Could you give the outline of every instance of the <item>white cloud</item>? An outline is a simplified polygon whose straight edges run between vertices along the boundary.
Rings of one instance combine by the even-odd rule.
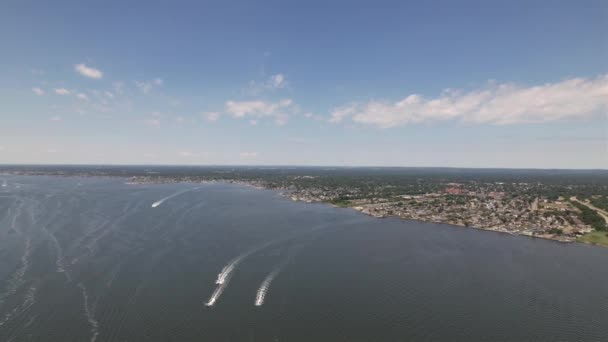
[[[270,117],[274,119],[277,124],[282,125],[287,123],[289,117],[288,112],[290,112],[293,103],[291,99],[285,99],[275,103],[260,101],[244,101],[240,102],[236,101],[230,101],[226,102],[226,109],[233,117],[238,118],[250,117],[254,119],[259,118]]]
[[[78,93],[76,96],[80,99],[83,100],[88,101],[89,99],[86,94],[82,93]]]
[[[347,117],[348,117],[356,113],[356,106],[354,105],[347,105],[349,106],[344,106],[339,108],[335,110],[331,113],[331,117],[329,121],[333,123],[337,123],[340,122]]]
[[[71,92],[68,90],[64,88],[55,88],[54,90],[56,94],[61,95],[69,95]]]
[[[150,83],[145,82],[135,81],[135,85],[145,94],[149,93],[149,92],[152,88],[152,84]]]
[[[252,95],[257,95],[265,91],[272,90],[276,90],[284,88],[288,86],[287,77],[279,72],[278,74],[272,75],[266,80],[263,82],[259,83],[253,80],[249,82],[249,93]]]
[[[44,90],[40,89],[42,88],[35,87],[33,88],[32,89],[32,90],[36,95],[41,96],[45,94]]]
[[[273,89],[277,89],[284,88],[287,84],[286,77],[282,74],[275,74],[277,75],[272,75],[267,83],[269,87]]]
[[[135,84],[137,88],[139,88],[142,93],[147,94],[155,87],[158,87],[163,85],[163,80],[159,78],[157,78],[149,82],[147,81],[135,81]]]
[[[91,67],[89,67],[84,64],[76,64],[74,68],[77,72],[86,77],[97,79],[102,79],[103,75],[102,71],[99,70]]]
[[[258,155],[258,153],[256,152],[241,152],[240,155],[241,158],[256,158]]]
[[[218,120],[220,116],[220,113],[216,112],[203,112],[202,115],[204,119],[210,122],[214,122]]]
[[[321,115],[318,115],[311,112],[307,112],[303,114],[305,118],[310,119],[316,121],[325,121],[325,117]],[[340,119],[336,119],[336,121],[332,121],[333,122],[338,122],[342,120],[344,116],[336,115],[340,117]],[[332,120],[333,118],[329,120],[331,121]]]
[[[182,124],[185,120],[183,117],[179,116],[176,118],[176,122],[179,124]]]
[[[447,90],[437,98],[426,98],[420,95],[412,94],[397,102],[371,101],[362,105],[353,104],[339,108],[332,112],[329,121],[336,123],[349,117],[356,123],[367,124],[385,128],[414,123],[432,122],[450,120],[479,124],[483,123],[500,125],[511,124],[548,122],[569,119],[578,119],[590,117],[608,109],[608,74],[591,79],[577,78],[554,83],[549,83],[538,86],[524,87],[511,84],[490,84],[484,88],[468,92]]]
[[[258,124],[257,120],[250,120],[249,123],[254,126]]]
[[[110,98],[110,99],[114,98],[114,94],[108,91],[105,91],[104,93],[106,97]]]
[[[60,121],[63,119],[59,116],[54,116],[49,119],[51,121]]]

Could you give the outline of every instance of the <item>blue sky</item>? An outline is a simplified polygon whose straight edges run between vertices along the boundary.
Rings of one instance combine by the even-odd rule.
[[[608,168],[608,1],[575,1],[230,1],[96,2],[74,1],[5,1],[0,7],[0,163],[355,165],[568,168]]]

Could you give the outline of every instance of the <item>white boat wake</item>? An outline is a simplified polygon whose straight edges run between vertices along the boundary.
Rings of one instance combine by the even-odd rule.
[[[229,280],[229,278],[232,273],[241,262],[251,255],[268,246],[270,243],[265,244],[252,249],[246,252],[231,260],[222,270],[218,275],[216,282],[216,284],[220,285],[227,284]]]
[[[20,265],[12,274],[6,283],[6,289],[5,293],[0,294],[0,305],[4,304],[5,300],[17,292],[17,291],[24,282],[23,278],[29,268],[30,262],[30,258],[32,250],[30,237],[28,236],[25,241],[22,255],[20,259]],[[21,209],[23,202],[22,202],[19,207],[12,220],[11,229],[17,233],[22,234],[21,228],[17,228],[21,225],[17,225],[17,218],[22,215]]]
[[[22,233],[21,229],[17,223],[18,219],[22,212],[22,208],[24,204],[24,201],[20,201],[20,202],[16,209],[16,213],[14,214],[12,218],[11,229],[15,232],[19,234],[23,234]]]
[[[63,273],[67,280],[71,283],[71,275],[67,272],[64,261],[64,257],[63,250],[59,242],[53,233],[49,231],[47,226],[43,225],[41,229],[49,238],[55,250],[56,256],[55,265],[56,263],[56,269],[58,273]]]
[[[28,236],[25,243],[23,255],[21,257],[21,266],[17,269],[8,282],[8,288],[7,293],[0,297],[0,303],[5,298],[17,292],[19,288],[24,282],[23,278],[28,270],[30,263],[29,259],[31,254],[31,241]]]
[[[196,188],[194,188],[180,191],[169,196],[163,198],[153,203],[152,203],[151,207],[154,208],[158,207],[168,200],[178,196],[187,192],[199,189],[198,187]]]
[[[85,316],[90,326],[91,330],[91,335],[90,342],[95,342],[99,334],[99,323],[95,317],[94,310],[94,306],[92,309],[89,302],[89,297],[86,288],[83,283],[79,283],[78,286],[81,290],[82,293]]]
[[[36,288],[37,287],[31,286],[25,296],[24,300],[22,304],[16,307],[11,311],[5,314],[4,318],[0,322],[0,328],[9,321],[15,316],[17,316],[22,313],[29,309],[29,308],[35,304]]]
[[[224,267],[222,270],[218,275],[218,277],[216,281],[216,284],[221,285],[223,285],[226,281],[228,277],[234,269],[235,267],[240,261],[239,259],[235,260],[228,264],[230,265]]]
[[[207,302],[204,304],[207,306],[213,306],[219,298],[227,286],[234,271],[237,269],[238,265],[250,256],[260,251],[273,245],[285,242],[323,229],[327,227],[327,224],[323,224],[308,231],[289,235],[266,242],[251,249],[229,261],[227,265],[223,267],[222,271],[219,273],[215,283],[218,285]]]
[[[205,304],[205,305],[209,307],[213,306],[218,299],[220,297],[227,285],[227,283],[223,283],[216,287],[216,288],[209,299]]]
[[[264,301],[269,289],[271,284],[276,277],[284,268],[288,263],[290,259],[286,259],[285,261],[280,264],[270,273],[268,275],[263,281],[257,291],[255,302],[255,306],[259,306],[263,305]]]
[[[266,247],[269,244],[266,244],[250,250],[246,252],[231,260],[222,270],[218,275],[216,282],[217,286],[218,285],[212,294],[209,299],[205,304],[207,306],[213,306],[219,298],[228,284],[230,280],[232,273],[241,262],[252,254]]]

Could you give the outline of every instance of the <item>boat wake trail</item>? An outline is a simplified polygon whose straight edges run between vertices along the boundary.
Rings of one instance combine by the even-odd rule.
[[[271,284],[276,277],[285,267],[289,262],[290,259],[288,258],[281,263],[272,271],[268,275],[263,281],[257,291],[255,302],[255,306],[259,306],[263,305],[264,301],[269,289]]]
[[[90,307],[88,294],[85,285],[79,282],[78,286],[81,290],[83,298],[84,309],[85,311],[85,316],[91,328],[91,335],[90,342],[95,342],[99,333],[99,324],[95,317],[94,308]]]
[[[218,275],[216,282],[216,284],[220,285],[227,284],[229,280],[229,278],[232,273],[241,262],[252,254],[262,249],[263,248],[256,248],[244,253],[233,259],[226,265]]]
[[[4,304],[5,300],[9,297],[15,294],[24,282],[24,276],[28,270],[30,265],[31,245],[31,241],[29,237],[25,241],[24,251],[21,257],[21,264],[17,270],[15,271],[7,282],[7,287],[6,292],[0,295],[0,305]]]
[[[20,227],[17,223],[18,219],[20,216],[25,202],[23,201],[18,201],[20,202],[16,209],[16,211],[12,218],[11,229],[15,232],[19,234],[23,234]]]
[[[222,270],[218,275],[216,282],[217,286],[218,285],[207,302],[204,304],[207,306],[213,306],[219,298],[227,286],[229,282],[233,272],[240,263],[248,257],[258,251],[266,247],[266,243],[265,245],[252,249],[246,252],[231,260]]]
[[[280,238],[274,239],[253,248],[245,252],[228,262],[228,263],[217,276],[216,284],[218,285],[205,305],[208,306],[213,306],[219,298],[227,286],[234,271],[237,269],[238,265],[252,255],[271,246],[304,236],[326,228],[328,224],[324,224],[307,231],[288,235]]]
[[[198,187],[196,188],[188,189],[177,192],[169,196],[163,198],[153,203],[152,203],[151,207],[154,208],[158,207],[168,200],[178,196],[187,192],[199,189]]]
[[[0,322],[0,328],[4,325],[16,316],[17,316],[24,312],[28,309],[35,304],[36,294],[36,287],[31,286],[25,296],[25,298],[22,304],[16,307],[10,312],[8,312]]]
[[[53,233],[49,231],[46,227],[43,227],[43,231],[45,231],[49,237],[53,245],[56,252],[56,268],[57,272],[64,274],[68,281],[71,281],[71,278],[69,274],[66,270],[64,259],[63,250],[59,242]]]
[[[227,285],[227,282],[226,282],[217,286],[216,288],[209,299],[205,304],[206,306],[210,307],[214,305],[215,303],[219,298],[223,292]]]

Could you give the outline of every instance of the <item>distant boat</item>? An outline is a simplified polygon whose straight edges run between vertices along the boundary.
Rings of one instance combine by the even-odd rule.
[[[7,187],[7,182],[5,179],[2,184],[2,187]]]

